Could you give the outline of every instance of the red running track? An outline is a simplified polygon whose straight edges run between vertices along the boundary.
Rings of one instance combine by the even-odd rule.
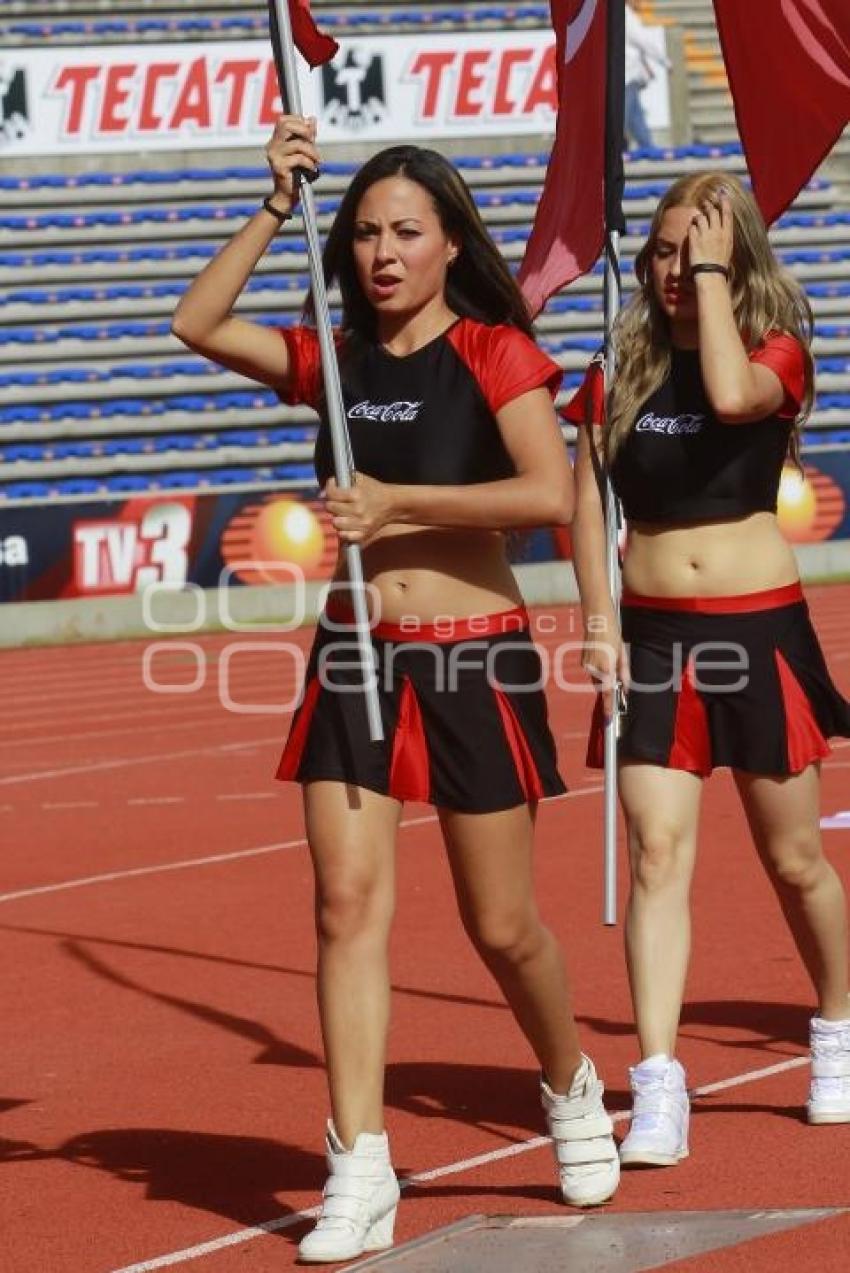
[[[291,636],[261,637],[252,648],[235,648],[218,635],[156,652],[150,670],[159,692],[142,683],[143,643],[13,651],[2,656],[6,687],[0,766],[3,1084],[0,1090],[0,1228],[4,1270],[16,1273],[110,1273],[168,1268],[209,1273],[288,1270],[323,1178],[321,1146],[326,1099],[313,997],[312,889],[297,790],[271,781],[288,717],[272,706],[292,701],[298,668]],[[625,1173],[615,1211],[842,1206],[850,1203],[850,1127],[807,1128],[801,1118],[807,1080],[802,1064],[811,993],[754,854],[727,774],[708,784],[698,875],[695,944],[680,1050],[693,1085],[729,1084],[696,1100],[691,1159],[674,1169]],[[395,1000],[387,1087],[388,1119],[398,1171],[423,1174],[400,1208],[397,1238],[402,1241],[474,1213],[559,1213],[549,1146],[534,1143],[541,1132],[534,1067],[525,1045],[460,931],[432,810],[408,808],[399,849],[399,908],[393,953]],[[588,696],[555,691],[549,701],[570,795],[540,808],[538,870],[545,915],[567,946],[586,1045],[607,1078],[611,1106],[624,1109],[627,1065],[636,1058],[619,931],[601,927],[600,778],[582,767]],[[850,1219],[843,1218],[671,1266],[700,1270],[846,1270]],[[849,586],[808,591],[836,681],[850,695]],[[823,813],[850,809],[850,749],[839,747],[824,768]],[[824,832],[830,857],[850,886],[850,829]],[[559,608],[556,633],[537,633],[550,650],[577,637],[575,611]]]

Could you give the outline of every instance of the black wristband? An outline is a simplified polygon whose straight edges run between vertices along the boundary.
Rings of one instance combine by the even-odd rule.
[[[718,263],[699,263],[692,266],[690,270],[691,276],[701,273],[718,273],[723,275],[728,283],[730,274],[729,268]]]
[[[268,196],[263,200],[262,207],[275,218],[280,226],[292,218],[292,211],[283,212],[273,206],[271,202],[272,196]]]

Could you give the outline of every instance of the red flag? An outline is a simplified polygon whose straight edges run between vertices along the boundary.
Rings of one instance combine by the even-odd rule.
[[[518,278],[532,315],[537,314],[551,295],[589,269],[602,251],[604,232],[605,129],[607,61],[606,39],[608,0],[551,0],[552,23],[555,30],[559,105],[556,133],[542,194]]]
[[[333,38],[320,31],[311,13],[309,0],[288,0],[290,18],[294,42],[302,55],[311,67],[316,67],[331,60],[335,56],[339,46]]]
[[[769,225],[790,205],[833,146],[850,118],[850,0],[760,0],[759,4],[737,0],[713,0],[738,126],[759,207]]]

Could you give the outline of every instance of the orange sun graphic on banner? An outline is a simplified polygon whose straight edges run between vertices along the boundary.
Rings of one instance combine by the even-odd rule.
[[[780,528],[789,541],[798,543],[822,541],[830,537],[844,519],[846,503],[842,489],[834,480],[813,466],[806,465],[802,474],[795,466],[787,465],[783,471],[779,489],[777,515]]]
[[[264,502],[245,506],[231,520],[222,535],[220,547],[224,562],[242,582],[252,584],[292,582],[294,566],[308,579],[326,578],[331,572],[336,555],[335,539],[327,512],[320,502],[304,500],[295,495],[279,496],[267,497]]]

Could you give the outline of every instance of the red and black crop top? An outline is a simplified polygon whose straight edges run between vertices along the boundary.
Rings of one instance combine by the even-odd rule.
[[[789,334],[775,333],[749,355],[751,361],[769,367],[780,378],[786,397],[777,414],[746,424],[723,424],[714,414],[704,389],[698,351],[673,349],[671,373],[662,385],[639,407],[633,426],[619,447],[610,470],[612,481],[627,520],[655,523],[709,521],[741,516],[760,511],[776,511],[779,483],[794,419],[798,416],[805,389],[805,361],[801,344]],[[602,423],[604,406],[603,371],[599,362],[593,361],[580,388],[562,414],[574,424]]]
[[[506,325],[491,326],[463,317],[436,338],[407,356],[394,356],[378,345],[353,336],[337,339],[343,398],[356,469],[381,481],[405,484],[471,484],[513,476],[515,471],[494,417],[507,402],[535,388],[546,386],[554,398],[562,380],[562,370],[519,329]],[[311,327],[281,328],[289,352],[290,382],[285,401],[313,406],[321,415],[315,449],[316,478],[322,487],[333,473],[332,448],[323,391],[318,336]]]

